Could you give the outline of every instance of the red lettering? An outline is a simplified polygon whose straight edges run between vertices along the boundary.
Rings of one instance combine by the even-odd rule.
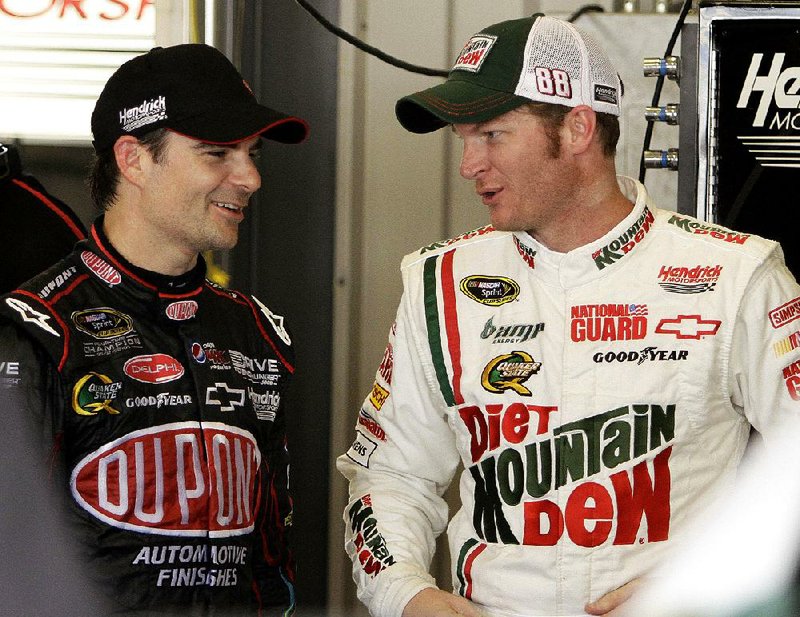
[[[647,538],[649,542],[668,540],[670,520],[670,498],[671,476],[668,462],[673,448],[670,446],[658,454],[653,461],[653,476],[652,483],[646,460],[638,464],[632,469],[633,483],[632,487],[628,472],[624,471],[610,475],[616,498],[618,514],[617,519],[617,529],[614,545],[633,544],[643,515],[647,518]]]
[[[524,503],[524,535],[523,544],[537,546],[552,546],[556,544],[563,533],[564,527],[564,520],[558,505],[548,500],[537,501]],[[542,531],[543,516],[547,523],[547,531]]]
[[[44,14],[50,10],[55,5],[57,0],[50,0],[44,3],[45,7],[41,11],[24,14],[15,12],[7,7],[8,0],[0,0],[0,12],[11,17],[20,18],[25,18],[36,17]],[[29,5],[32,3],[28,0],[25,4]]]
[[[123,17],[128,13],[129,9],[127,3],[120,0],[108,0],[112,3],[120,7],[120,13],[115,16],[102,12],[100,14],[100,18],[106,20],[114,20],[119,19]]]
[[[478,461],[486,450],[487,446],[487,432],[486,425],[482,412],[478,406],[469,406],[459,409],[459,415],[467,428],[471,436],[470,445],[470,450],[473,463]]]
[[[154,5],[154,0],[142,0],[140,4],[139,10],[136,17],[137,20],[141,20],[145,8]]]
[[[502,439],[511,444],[517,444],[522,443],[529,433],[529,427],[531,420],[531,412],[535,412],[538,416],[536,432],[541,435],[548,431],[550,414],[559,408],[552,406],[526,405],[522,403],[513,403],[505,408],[503,404],[486,404],[486,416],[480,407],[474,406],[467,406],[459,409],[459,414],[470,435],[470,450],[473,463],[477,462],[488,451],[496,450],[500,447]]]
[[[508,443],[517,444],[522,442],[528,433],[528,424],[530,420],[530,412],[526,406],[522,403],[513,403],[506,411],[504,415],[502,424],[503,436]]]
[[[62,18],[65,16],[66,12],[69,7],[73,7],[75,9],[82,19],[86,19],[87,16],[82,7],[83,0],[63,0],[63,2],[59,17]]]
[[[786,385],[791,398],[796,401],[800,401],[800,377],[796,376],[792,376],[786,380]]]
[[[502,404],[491,404],[486,406],[488,417],[489,449],[494,450],[498,448],[500,444],[500,413],[503,407]]]
[[[550,413],[558,410],[558,408],[554,406],[527,405],[528,409],[537,413],[539,418],[537,429],[537,436],[548,432],[549,428],[549,423]]]
[[[569,497],[565,509],[566,528],[569,536],[575,544],[585,547],[596,547],[603,543],[608,537],[611,530],[614,511],[613,503],[608,492],[602,485],[592,482],[587,482],[578,486]],[[595,521],[594,528],[590,531],[586,526],[587,519]],[[595,505],[588,505],[591,499]]]

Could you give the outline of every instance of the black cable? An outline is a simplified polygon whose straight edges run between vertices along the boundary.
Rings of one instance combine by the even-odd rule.
[[[331,23],[324,17],[312,6],[304,0],[294,0],[319,23],[327,30],[342,39],[361,50],[366,52],[391,65],[412,72],[429,76],[444,77],[448,77],[449,71],[429,68],[411,64],[398,59],[388,54],[377,48],[365,43],[353,35]]]
[[[605,12],[605,10],[602,6],[598,5],[585,5],[574,12],[572,15],[568,17],[566,21],[573,23],[583,15],[587,13],[594,12]]]
[[[672,51],[679,35],[683,24],[692,5],[692,0],[685,0],[664,53],[664,59],[673,54]],[[650,147],[655,120],[648,120],[647,123],[640,162],[639,181],[644,183],[646,172],[646,168],[644,164],[644,154]],[[664,82],[665,77],[662,73],[657,79],[651,104],[652,107],[657,107],[659,104],[660,97]]]

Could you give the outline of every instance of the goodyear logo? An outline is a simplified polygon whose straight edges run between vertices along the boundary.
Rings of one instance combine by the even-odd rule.
[[[497,276],[471,275],[461,280],[459,288],[466,296],[479,303],[490,306],[498,306],[515,300],[520,292],[520,286],[513,279]]]
[[[504,354],[493,359],[487,364],[482,373],[481,380],[483,388],[492,393],[502,393],[507,390],[512,390],[521,396],[531,396],[531,391],[522,384],[532,375],[538,373],[541,367],[541,363],[535,361],[531,355],[522,351],[515,351],[508,354]]]

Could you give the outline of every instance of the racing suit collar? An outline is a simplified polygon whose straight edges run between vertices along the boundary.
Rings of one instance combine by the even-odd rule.
[[[173,297],[195,294],[204,282],[206,271],[206,264],[202,255],[198,255],[197,265],[189,271],[178,276],[171,276],[158,273],[141,268],[132,264],[120,254],[112,244],[103,230],[104,215],[100,215],[93,223],[89,236],[89,248],[95,251],[102,257],[110,262],[122,275],[127,277],[130,282],[147,289],[160,295],[167,295]]]
[[[541,276],[563,288],[570,288],[578,286],[600,277],[615,269],[616,264],[625,262],[625,257],[635,251],[636,247],[644,240],[653,222],[654,208],[644,186],[632,178],[619,175],[617,181],[624,195],[635,204],[633,209],[624,219],[596,241],[565,253],[553,251],[537,241],[528,232],[514,232],[520,257],[533,267],[537,276]]]

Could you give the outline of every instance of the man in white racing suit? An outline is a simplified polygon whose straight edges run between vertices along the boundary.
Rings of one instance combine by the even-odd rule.
[[[445,83],[399,100],[397,118],[411,132],[425,133],[451,124],[463,142],[462,175],[472,181],[489,210],[492,225],[419,250],[402,260],[403,296],[374,385],[358,413],[355,443],[337,462],[350,484],[350,501],[344,513],[347,545],[360,598],[376,617],[435,617],[453,615],[502,617],[616,614],[638,580],[662,560],[702,504],[725,495],[754,426],[768,442],[780,431],[793,430],[800,410],[800,291],[776,243],[655,207],[640,183],[614,173],[621,83],[600,47],[568,23],[539,15],[494,25],[470,38]],[[437,536],[447,527],[454,593],[439,590],[428,572]],[[449,522],[443,495],[461,462],[464,467],[459,486],[462,507]]]

